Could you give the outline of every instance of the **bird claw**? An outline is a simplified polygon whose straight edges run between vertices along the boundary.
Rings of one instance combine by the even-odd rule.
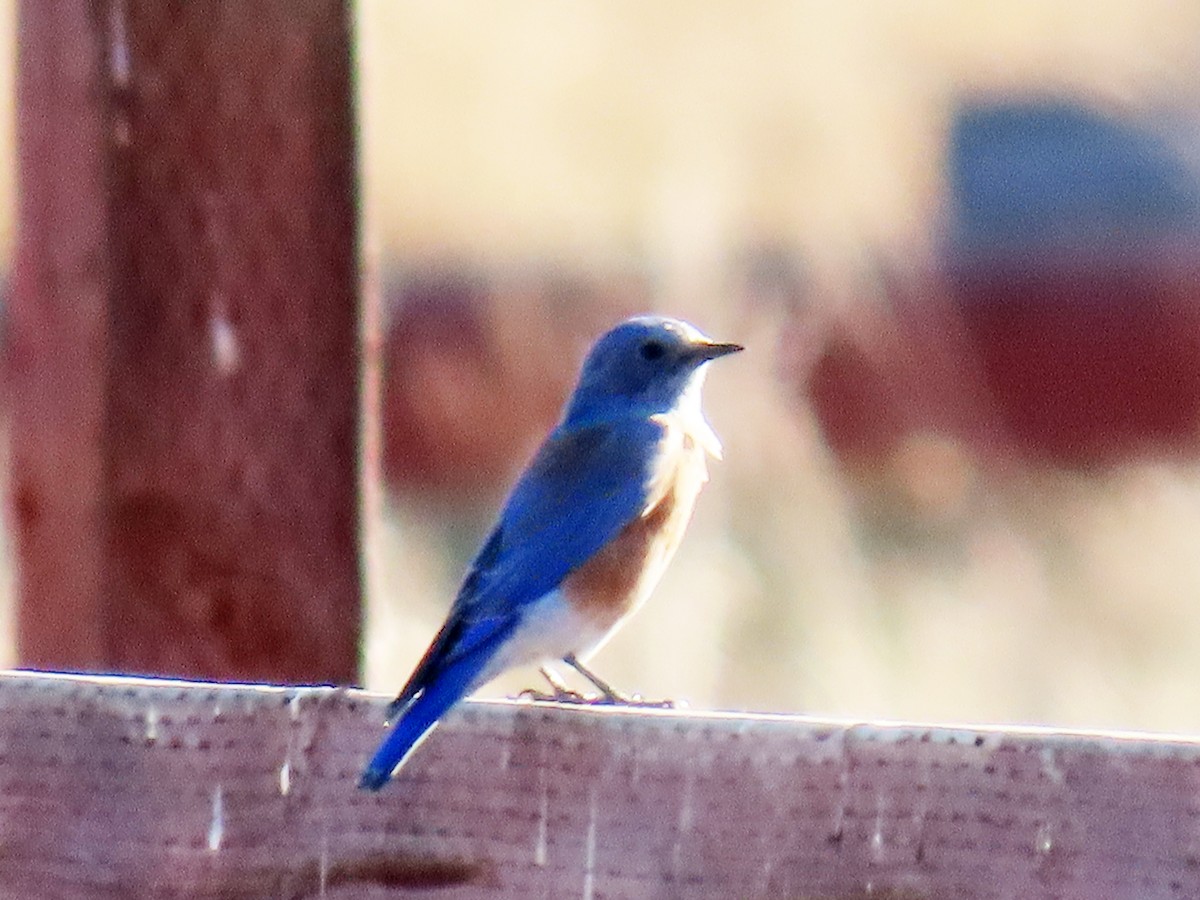
[[[678,701],[668,698],[664,698],[660,700],[647,700],[643,699],[639,700],[639,704],[647,708],[654,708],[666,710],[685,709],[689,705],[684,701]]]
[[[535,702],[548,702],[572,705],[599,706],[622,706],[653,709],[676,709],[679,705],[675,701],[667,699],[661,700],[649,700],[638,694],[626,695],[615,692],[607,693],[585,693],[570,689],[557,689],[551,692],[540,691],[533,688],[527,688],[520,692],[517,699]]]
[[[594,685],[600,693],[586,694],[572,689],[552,667],[544,665],[539,669],[553,690],[552,694],[526,688],[518,698],[541,702],[551,702],[580,705],[603,706],[625,706],[639,708],[672,709],[678,708],[674,700],[650,701],[638,694],[626,695],[616,690],[607,682],[600,678],[581,663],[574,654],[568,654],[562,660]]]
[[[521,700],[529,700],[533,702],[548,702],[568,704],[585,705],[608,702],[603,695],[593,694],[585,694],[581,692],[569,689],[556,689],[552,691],[542,691],[532,688],[528,688],[521,691],[517,698]]]
[[[648,699],[639,694],[619,695],[604,701],[616,705],[648,709],[675,709],[679,704],[670,699],[654,700]]]

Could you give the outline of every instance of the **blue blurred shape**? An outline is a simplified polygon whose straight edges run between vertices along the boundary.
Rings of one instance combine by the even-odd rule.
[[[1005,102],[961,107],[952,125],[948,161],[952,215],[949,251],[960,260],[1050,254],[1134,252],[1170,237],[1200,233],[1200,185],[1194,173],[1159,134],[1135,122],[1110,118],[1077,104],[1057,100]]]

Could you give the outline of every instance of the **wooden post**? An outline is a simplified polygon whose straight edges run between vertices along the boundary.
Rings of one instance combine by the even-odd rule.
[[[11,323],[14,408],[14,499],[20,570],[19,656],[27,666],[181,674],[210,678],[349,683],[356,677],[360,618],[358,555],[359,399],[358,294],[349,4],[343,0],[160,2],[156,0],[24,0],[19,5],[18,127],[20,239]]]

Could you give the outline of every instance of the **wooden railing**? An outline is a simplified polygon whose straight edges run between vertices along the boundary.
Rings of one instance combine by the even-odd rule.
[[[525,702],[473,702],[447,717],[391,786],[375,796],[355,789],[358,773],[379,732],[384,698],[337,688],[269,687],[14,673],[0,677],[0,896],[17,898],[128,897],[388,897],[439,887],[436,897],[539,897],[906,898],[1048,898],[1104,900],[1200,897],[1200,742],[1166,737],[833,722],[791,717],[573,707]]]

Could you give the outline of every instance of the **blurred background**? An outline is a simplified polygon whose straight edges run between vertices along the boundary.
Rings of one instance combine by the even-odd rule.
[[[679,316],[750,351],[713,368],[706,391],[709,418],[726,445],[682,549],[652,601],[595,659],[595,668],[621,688],[709,707],[850,716],[1200,731],[1200,5],[1151,0],[857,3],[583,3],[360,0],[358,11],[364,258],[382,287],[386,321],[383,420],[386,521],[368,548],[367,687],[395,691],[441,622],[461,575],[513,478],[554,420],[589,341],[620,317],[647,309]],[[0,245],[6,269],[12,250],[12,8],[2,3]],[[524,671],[495,683],[487,693],[504,696],[539,681]],[[5,576],[0,635],[11,633],[12,572]]]

